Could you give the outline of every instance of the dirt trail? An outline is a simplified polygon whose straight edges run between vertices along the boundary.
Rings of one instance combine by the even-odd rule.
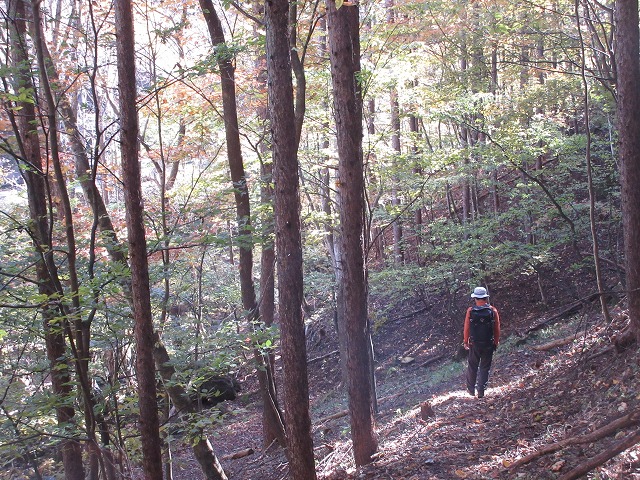
[[[337,355],[330,355],[314,364],[311,376],[314,440],[318,478],[326,480],[359,479],[427,480],[468,479],[524,479],[539,480],[560,478],[589,458],[608,449],[633,429],[623,429],[597,442],[569,447],[514,469],[508,468],[517,459],[559,440],[587,433],[640,407],[639,356],[636,348],[618,355],[613,351],[590,358],[608,346],[605,329],[597,325],[597,319],[584,319],[544,330],[522,343],[514,334],[498,350],[485,399],[472,398],[463,387],[464,362],[454,362],[449,354],[425,366],[428,360],[456,349],[445,337],[436,339],[433,332],[422,332],[422,341],[412,344],[400,342],[412,330],[410,326],[387,333],[388,342],[380,350],[377,367],[379,411],[377,418],[380,450],[372,464],[356,470],[353,465],[346,416],[318,422],[346,408],[342,388],[334,383],[338,376]],[[286,459],[281,450],[264,456],[261,452],[260,417],[255,403],[249,403],[213,439],[230,479],[255,480],[287,479]],[[598,469],[598,479],[640,479],[640,448],[636,445]],[[566,336],[585,324],[588,335],[579,335],[574,342],[546,351],[535,351],[531,346]],[[176,480],[199,478],[185,452],[176,463]],[[224,460],[225,455],[250,447],[258,453],[236,460]],[[421,419],[421,407],[427,401],[435,416]],[[178,474],[179,466],[185,474]]]

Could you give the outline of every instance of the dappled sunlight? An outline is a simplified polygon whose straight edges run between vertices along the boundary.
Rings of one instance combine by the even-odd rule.
[[[469,399],[469,400],[473,399],[466,390],[462,389],[460,390],[456,390],[450,391],[440,395],[434,396],[431,401],[432,408],[442,404],[453,399]]]

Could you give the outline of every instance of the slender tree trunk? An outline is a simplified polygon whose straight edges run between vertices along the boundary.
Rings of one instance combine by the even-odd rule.
[[[100,230],[105,235],[107,242],[119,243],[113,224],[106,208],[105,202],[95,182],[96,174],[96,169],[90,165],[85,145],[85,140],[82,136],[77,126],[76,115],[67,96],[65,91],[60,91],[57,97],[57,108],[60,113],[60,118],[63,122],[75,163],[75,172],[87,201],[92,208]],[[59,82],[59,77],[56,69],[52,62],[50,53],[47,47],[43,42],[43,53],[45,57],[45,63],[49,65],[47,71],[50,78],[55,83]],[[124,265],[127,261],[124,254],[121,250],[114,260],[119,261]],[[95,99],[94,103],[99,104]]]
[[[287,38],[289,5],[287,0],[276,0],[266,3],[265,14],[269,104],[272,132],[272,146],[274,165],[276,239],[281,345],[284,370],[284,392],[287,433],[287,456],[289,460],[289,477],[293,480],[316,479],[309,407],[306,347],[302,314],[303,288],[302,265],[302,245],[300,227],[300,205],[298,179],[297,138],[293,97],[290,53]]]
[[[254,317],[257,311],[255,291],[252,277],[253,259],[253,248],[251,244],[251,232],[250,203],[241,148],[236,100],[235,79],[235,71],[232,54],[226,51],[226,42],[223,29],[215,8],[211,0],[200,0],[200,6],[207,24],[212,42],[218,52],[216,56],[220,72],[221,85],[227,154],[232,181],[235,193],[236,213],[240,238],[239,263],[242,303],[246,311],[250,312],[250,318]]]
[[[498,46],[496,42],[492,42],[491,47],[490,79],[489,84],[489,92],[495,97],[498,90]],[[492,181],[491,184],[491,190],[492,204],[494,216],[497,216],[499,212],[500,202],[498,187],[498,173],[496,169],[494,169],[491,174]]]
[[[640,81],[639,20],[637,0],[617,0],[615,4],[616,48],[617,93],[619,145],[619,155],[621,167],[621,194],[623,219],[627,298],[630,321],[640,342],[640,238],[638,234],[640,228],[640,156],[640,90],[638,86]]]
[[[260,200],[263,207],[262,230],[261,234],[263,238],[260,261],[260,288],[259,311],[260,318],[265,327],[270,327],[274,324],[275,316],[275,263],[276,253],[273,239],[274,231],[273,202],[274,198],[273,183],[273,160],[263,156],[269,151],[268,136],[266,130],[270,120],[268,110],[267,99],[255,111],[265,129],[262,139],[257,146],[261,162]],[[278,402],[274,403],[273,399],[278,399],[275,378],[275,356],[274,352],[268,352],[264,358],[269,365],[269,369],[258,369],[258,377],[262,391],[263,411],[262,423],[263,431],[263,444],[266,449],[277,441],[281,447],[286,447],[286,437],[284,427],[284,418]],[[258,70],[257,87],[267,91],[267,78],[266,55],[262,55],[256,60]],[[254,7],[259,17],[264,17],[264,4],[257,2]]]
[[[63,293],[57,272],[57,266],[54,260],[47,204],[47,184],[41,152],[41,146],[36,127],[38,123],[35,112],[34,102],[26,101],[16,105],[17,116],[13,117],[22,161],[25,167],[23,173],[27,187],[28,204],[32,224],[30,232],[39,260],[36,265],[39,293],[48,298],[60,298]],[[60,399],[55,408],[57,421],[62,426],[67,426],[70,438],[61,441],[60,448],[66,480],[84,480],[81,444],[72,438],[76,434],[71,430],[75,423],[75,411],[69,398],[73,396],[72,381],[69,366],[65,360],[68,352],[63,332],[55,319],[65,312],[56,312],[49,306],[45,306],[42,311],[47,354],[50,364],[52,391]],[[33,92],[34,86],[30,75],[28,52],[23,49],[26,45],[25,4],[22,0],[10,0],[8,4],[9,19],[13,20],[9,30],[12,63],[16,69],[15,91],[22,89]]]
[[[359,14],[357,5],[344,5],[338,9],[335,2],[328,0],[326,4],[328,17],[329,42],[339,162],[338,177],[338,198],[340,213],[340,246],[338,267],[341,271],[339,290],[340,303],[338,323],[340,336],[345,339],[341,342],[343,364],[343,371],[347,372],[347,384],[352,438],[356,465],[363,465],[371,462],[371,456],[377,451],[377,441],[374,426],[372,394],[373,388],[369,374],[371,362],[367,320],[366,278],[365,274],[363,244],[364,210],[364,182],[362,140],[362,94],[358,76],[360,69],[359,28]]]
[[[40,2],[32,2],[32,10],[33,20],[32,31],[41,81],[41,89],[46,103],[48,136],[48,143],[63,213],[66,241],[67,272],[69,280],[71,303],[67,325],[69,325],[69,343],[73,356],[77,374],[79,393],[82,400],[90,459],[92,478],[96,478],[99,470],[104,471],[104,465],[96,437],[96,423],[94,413],[94,406],[88,370],[90,357],[89,346],[91,320],[82,318],[79,293],[80,287],[77,271],[77,251],[73,215],[59,150],[57,102],[54,96],[57,84],[50,76],[50,71],[55,71],[45,46],[41,23]]]
[[[419,126],[420,120],[418,116],[414,115],[409,115],[409,129],[413,136],[411,149],[411,153],[413,157],[414,166],[413,171],[417,177],[422,177],[423,173],[420,163],[419,157],[422,152],[418,145],[418,140],[420,137]],[[414,228],[416,239],[416,257],[419,258],[419,248],[422,242],[422,230],[423,220],[422,201],[414,212]],[[417,86],[417,80],[415,84]]]
[[[241,149],[235,87],[235,67],[230,53],[223,53],[226,43],[221,22],[211,0],[199,0],[202,12],[206,21],[214,48],[219,49],[217,60],[220,72],[227,152],[232,182],[235,191],[236,213],[240,240],[239,251],[239,272],[242,302],[243,307],[248,314],[247,320],[253,325],[259,314],[252,274],[253,266],[253,242],[251,222],[250,201]],[[273,372],[271,363],[266,355],[255,349],[254,354],[257,363],[258,375],[263,399],[264,417],[263,422],[269,422],[276,433],[276,437],[282,440],[284,436],[284,427],[276,396]]]
[[[403,230],[402,220],[399,214],[400,210],[400,200],[398,194],[398,187],[399,179],[393,174],[392,181],[391,201],[394,213],[394,218],[392,230],[393,234],[393,241],[394,263],[400,266],[404,261]],[[393,84],[389,89],[390,113],[391,143],[391,147],[395,154],[395,158],[392,169],[400,169],[399,160],[401,152],[401,139],[400,141],[401,129],[400,112],[397,85]],[[394,0],[385,0],[386,18],[387,24],[391,27],[395,22]]]
[[[95,185],[95,169],[90,169],[88,159],[76,127],[75,116],[65,95],[61,94],[58,102],[58,106],[67,131],[70,135],[72,149],[76,163],[76,172],[94,214],[98,226],[107,239],[105,245],[112,261],[128,266],[128,261],[120,244],[105,205],[104,201]],[[215,467],[219,463],[212,450],[209,441],[203,437],[198,444],[193,447],[196,457],[201,464],[207,478],[213,480],[226,478],[222,469],[218,472]],[[131,285],[128,280],[124,280],[122,284],[126,297],[133,308]],[[178,161],[172,165],[167,188],[169,189],[177,174]],[[168,392],[174,405],[181,402],[177,397],[181,390],[176,387]],[[161,341],[154,348],[154,354],[164,358],[167,354]],[[178,135],[184,135],[184,127],[182,123]],[[168,468],[167,478],[170,478],[170,468]],[[55,76],[55,70],[49,69]],[[89,171],[93,172],[91,176],[87,175]],[[74,456],[80,460],[80,455]],[[160,366],[158,371],[163,372]],[[97,105],[97,99],[93,98]]]
[[[275,245],[272,239],[274,233],[273,214],[269,213],[264,215],[262,235],[264,239],[262,246],[260,262],[260,294],[259,309],[260,319],[267,328],[274,324],[275,316]],[[267,403],[271,404],[274,398],[277,398],[276,384],[272,374],[275,370],[275,357],[274,353],[268,353],[265,358],[271,368],[258,371],[259,379],[263,393],[262,398],[264,407],[262,420],[263,430],[263,444],[266,449],[276,440],[282,447],[286,446],[286,438],[283,426],[283,417],[278,404],[266,406]],[[273,189],[273,161],[261,161],[261,202],[263,206],[272,206],[274,194]],[[266,105],[261,117],[265,122],[269,121]],[[261,143],[258,147],[264,149],[262,153],[266,152],[266,147]],[[264,74],[265,78],[263,83],[266,88],[266,70]],[[264,395],[268,390],[272,392],[268,395]]]
[[[175,381],[175,369],[171,363],[166,349],[159,336],[160,335],[154,334],[155,346],[153,354],[157,369],[166,385],[166,389],[174,405],[179,412],[186,415],[195,413],[196,409],[184,388],[180,383]],[[209,480],[227,480],[227,477],[210,443],[201,427],[196,427],[198,430],[194,436],[197,439],[193,445],[194,454],[201,467],[206,479]]]
[[[602,274],[599,243],[596,221],[596,195],[593,182],[593,174],[591,152],[592,143],[591,130],[591,123],[589,95],[589,89],[586,74],[586,55],[584,40],[582,34],[580,18],[580,0],[575,0],[575,14],[580,41],[581,57],[581,77],[583,89],[583,95],[584,115],[586,138],[586,146],[585,157],[587,169],[587,179],[589,198],[589,216],[592,241],[592,249],[594,257],[594,262],[596,281],[600,298],[601,310],[605,320],[606,324],[610,324],[612,320],[609,311],[606,299],[605,290],[605,282]]]
[[[117,64],[119,87],[122,167],[123,175],[132,287],[133,312],[135,325],[136,353],[136,371],[138,384],[140,428],[143,458],[143,469],[145,478],[149,480],[160,480],[163,475],[154,361],[153,357],[154,337],[150,297],[150,290],[141,183],[141,174],[138,153],[138,121],[136,105],[135,64],[135,43],[131,0],[115,0],[115,13]]]
[[[399,213],[401,209],[400,200],[398,194],[398,178],[394,174],[392,190],[392,205],[394,208],[394,213],[395,217],[393,225],[393,231],[394,263],[397,265],[402,265],[404,261],[403,230],[402,221]],[[401,127],[397,87],[393,86],[390,91],[391,129],[391,146],[397,157],[399,157],[401,153],[400,131]],[[394,168],[400,168],[397,158],[394,164]]]
[[[294,1],[289,3],[289,35],[290,57],[292,69],[295,77],[295,98],[294,109],[296,133],[296,148],[300,143],[302,130],[306,109],[306,78],[303,64],[298,51],[297,44],[297,10],[298,2]]]

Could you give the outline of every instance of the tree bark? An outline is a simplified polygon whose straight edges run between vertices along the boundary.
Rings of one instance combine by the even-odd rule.
[[[346,380],[348,390],[351,431],[356,465],[363,465],[371,462],[371,456],[377,451],[377,440],[374,429],[372,392],[373,388],[369,374],[371,362],[367,318],[367,295],[363,248],[364,204],[364,182],[362,140],[362,94],[358,76],[360,72],[359,14],[357,5],[344,5],[338,9],[334,1],[327,0],[328,28],[335,117],[339,163],[338,174],[338,201],[340,213],[339,284],[338,289],[339,305],[338,322],[344,372],[348,374]]]
[[[580,41],[581,60],[580,67],[580,71],[583,90],[583,96],[584,116],[586,143],[585,158],[587,170],[587,187],[589,198],[589,222],[590,226],[596,283],[600,294],[600,300],[601,310],[606,324],[611,324],[612,320],[606,300],[605,292],[606,288],[605,281],[601,266],[600,250],[597,226],[596,193],[594,186],[592,159],[591,153],[592,149],[591,121],[589,91],[589,87],[586,74],[586,49],[581,27],[580,16],[580,0],[575,0],[575,14],[577,25],[577,29]],[[540,155],[537,159],[536,168],[539,163],[541,167]]]
[[[302,255],[296,128],[295,124],[290,52],[287,37],[289,4],[288,0],[274,0],[266,3],[265,7],[269,108],[271,120],[274,167],[276,240],[280,324],[281,328],[281,346],[284,370],[284,392],[287,433],[287,456],[289,460],[289,477],[293,480],[316,479],[309,404],[305,335],[302,314],[303,288]]]
[[[179,382],[172,381],[175,373],[175,369],[172,365],[167,351],[157,332],[154,336],[154,349],[153,354],[156,367],[166,385],[166,389],[173,404],[178,411],[183,414],[191,414],[196,412],[196,409],[184,388]],[[197,440],[193,445],[194,454],[201,467],[206,479],[209,480],[227,480],[227,477],[209,441],[205,435],[203,429],[199,428]]]
[[[36,271],[39,293],[49,299],[61,298],[63,293],[57,270],[57,265],[54,260],[47,204],[47,194],[48,188],[41,151],[40,141],[35,125],[39,125],[35,111],[34,103],[26,101],[16,105],[18,113],[14,119],[21,160],[24,164],[23,174],[27,188],[29,211],[32,224],[30,232],[39,259],[36,264]],[[57,302],[44,303],[42,310],[47,356],[50,363],[51,380],[53,393],[60,398],[55,408],[57,422],[70,428],[75,424],[75,411],[68,399],[73,393],[69,366],[65,360],[68,352],[63,332],[54,317],[64,316],[64,312],[57,312],[54,306]],[[22,89],[33,92],[35,91],[29,68],[29,54],[24,48],[26,44],[25,3],[21,0],[11,0],[8,4],[9,17],[12,21],[9,31],[12,63],[16,69],[14,88],[16,92]],[[69,430],[70,438],[63,440],[60,445],[60,449],[66,480],[84,480],[84,467],[82,461],[82,451],[80,443],[73,439],[74,432]]]
[[[40,10],[40,2],[32,2],[32,14],[33,18],[32,33],[39,69],[41,90],[45,101],[48,133],[47,139],[63,216],[66,244],[66,260],[70,291],[66,297],[70,299],[70,306],[65,309],[68,340],[74,363],[78,382],[79,395],[82,400],[85,420],[85,428],[89,444],[90,464],[95,468],[91,469],[92,478],[97,477],[98,469],[105,471],[96,438],[96,424],[93,407],[94,407],[88,370],[89,370],[90,319],[81,318],[80,287],[77,268],[77,252],[73,214],[59,149],[57,100],[54,96],[57,89],[57,82],[51,77],[50,72],[55,70],[47,51],[42,30],[42,18]]]
[[[401,203],[398,194],[398,186],[399,180],[395,174],[392,180],[392,204],[394,213],[393,232],[394,264],[401,265],[404,263],[404,254],[402,216],[399,213],[401,209]],[[400,134],[401,128],[399,102],[397,88],[394,84],[390,91],[391,129],[391,146],[396,155],[396,160],[394,163],[394,169],[400,168],[397,158],[401,155],[401,147]]]
[[[252,273],[253,267],[253,241],[251,221],[250,201],[240,142],[235,83],[235,69],[232,56],[228,51],[221,22],[214,7],[212,0],[199,0],[216,53],[217,62],[220,70],[221,86],[228,162],[235,194],[236,212],[239,235],[239,272],[242,302],[244,310],[249,313],[247,319],[252,326],[259,314]],[[263,401],[263,421],[269,423],[277,438],[284,439],[284,426],[276,395],[272,365],[267,356],[255,348],[254,352]]]
[[[262,237],[260,264],[260,287],[259,314],[261,322],[268,328],[274,324],[275,316],[275,246],[273,238],[274,232],[273,201],[274,197],[273,184],[273,159],[263,157],[269,150],[266,128],[270,121],[268,109],[268,102],[266,98],[256,110],[256,115],[260,120],[265,129],[257,146],[261,162],[260,200],[263,208],[262,227],[261,233]],[[263,444],[266,449],[276,442],[282,447],[286,447],[286,439],[283,416],[278,402],[263,409],[262,426],[263,430]],[[264,359],[269,365],[269,370],[258,369],[258,377],[261,387],[263,405],[271,404],[273,400],[278,398],[275,377],[275,354],[272,350],[264,354]],[[256,61],[256,67],[259,71],[257,79],[257,87],[265,91],[267,90],[266,54],[259,57]],[[257,2],[253,5],[257,16],[264,18],[264,4]],[[254,33],[258,35],[258,27],[254,24]]]
[[[155,368],[153,356],[154,336],[151,310],[149,277],[141,184],[141,174],[138,153],[138,121],[136,105],[135,62],[135,41],[131,0],[116,0],[115,7],[116,43],[119,90],[121,153],[131,274],[136,347],[136,372],[138,384],[140,428],[143,458],[143,469],[145,478],[149,480],[160,480],[163,474],[155,375]]]
[[[640,229],[640,154],[640,91],[638,84],[640,77],[640,58],[638,16],[638,0],[617,0],[615,4],[616,47],[617,95],[620,172],[626,275],[627,302],[631,323],[634,327],[638,341],[640,341],[640,238],[637,233]]]
[[[274,232],[272,215],[268,215],[264,222],[264,229],[262,233],[264,238],[261,254],[260,283],[260,294],[259,309],[260,319],[267,328],[274,324],[275,314],[275,245],[271,239]],[[269,366],[269,370],[259,370],[258,374],[262,392],[262,399],[265,406],[263,412],[263,443],[266,449],[276,441],[282,446],[286,446],[286,439],[283,422],[283,417],[278,404],[266,406],[277,398],[276,384],[273,375],[275,371],[275,355],[269,351],[264,357]],[[273,205],[273,163],[262,163],[261,170],[262,175],[261,200],[263,205]],[[271,390],[270,395],[265,395],[267,389]]]

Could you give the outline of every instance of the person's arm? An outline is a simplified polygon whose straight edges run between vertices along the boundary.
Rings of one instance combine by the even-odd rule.
[[[496,347],[499,343],[500,339],[500,317],[498,311],[495,307],[492,307],[492,308],[494,312],[494,344]]]
[[[472,309],[469,307],[466,313],[465,320],[464,319],[463,338],[464,349],[469,349],[470,324],[470,314]]]

